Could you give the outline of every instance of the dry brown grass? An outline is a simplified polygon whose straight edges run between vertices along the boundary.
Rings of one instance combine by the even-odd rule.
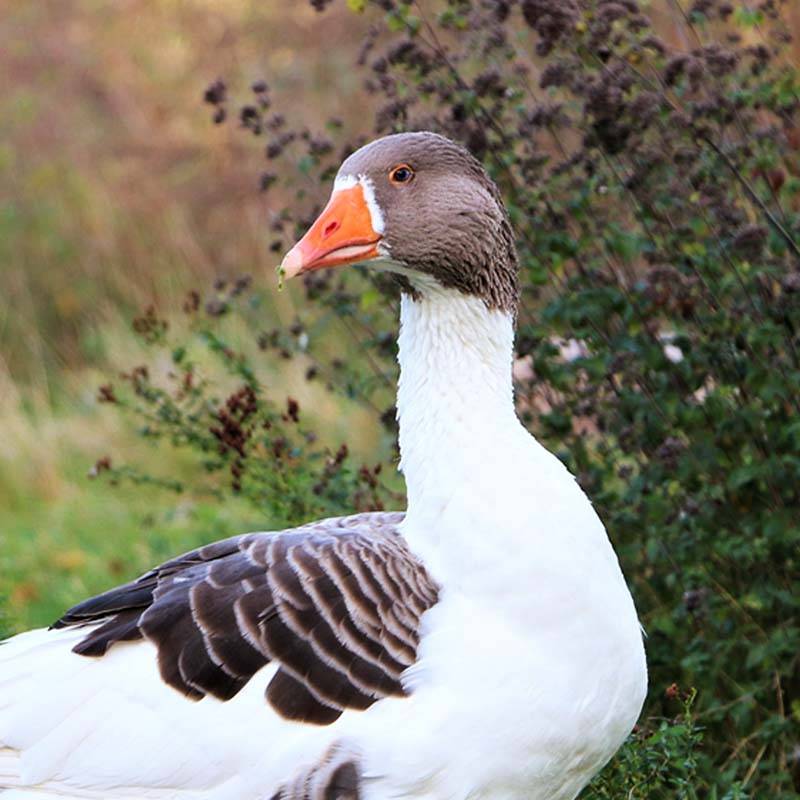
[[[206,84],[221,74],[244,91],[252,80],[268,76],[278,97],[303,97],[305,102],[288,104],[298,122],[313,125],[331,113],[352,110],[357,81],[350,71],[351,52],[345,44],[358,37],[344,8],[320,17],[307,3],[203,2],[93,2],[73,0],[61,3],[17,3],[0,21],[0,39],[11,46],[0,48],[0,69],[11,89],[0,101],[4,133],[0,150],[2,215],[0,219],[0,253],[3,289],[0,300],[0,366],[13,380],[30,381],[50,392],[53,370],[103,362],[95,327],[120,311],[126,314],[152,300],[170,303],[195,281],[244,272],[265,276],[275,261],[264,245],[268,203],[254,189],[263,158],[232,125],[214,127],[200,99]]]

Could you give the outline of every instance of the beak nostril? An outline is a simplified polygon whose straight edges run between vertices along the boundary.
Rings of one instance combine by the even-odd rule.
[[[287,278],[312,270],[339,265],[361,263],[378,257],[377,245],[382,236],[374,230],[371,212],[361,184],[339,188],[335,188],[327,204],[302,237],[286,255],[282,264],[283,273]]]

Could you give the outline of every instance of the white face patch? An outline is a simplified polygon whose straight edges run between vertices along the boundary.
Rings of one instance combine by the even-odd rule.
[[[340,175],[336,177],[333,189],[334,192],[340,190],[352,188],[357,184],[361,185],[365,201],[367,205],[370,215],[372,227],[375,232],[382,235],[385,230],[385,223],[383,213],[376,199],[372,182],[366,175],[362,174],[358,176],[350,175]]]
[[[334,183],[333,192],[351,188],[357,184],[358,180],[355,175],[337,175]]]
[[[359,175],[358,181],[362,187],[364,195],[370,214],[373,230],[379,234],[383,234],[385,230],[385,223],[382,211],[375,196],[373,183],[366,175]]]

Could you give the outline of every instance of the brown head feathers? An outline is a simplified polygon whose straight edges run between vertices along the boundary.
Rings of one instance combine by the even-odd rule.
[[[498,189],[481,164],[462,146],[440,135],[429,132],[392,134],[367,144],[347,158],[340,168],[339,179],[350,177],[368,181],[383,220],[383,246],[392,260],[408,270],[432,277],[441,285],[481,298],[491,308],[514,313],[518,298],[518,263],[511,226]],[[414,286],[413,276],[403,284],[407,290]]]

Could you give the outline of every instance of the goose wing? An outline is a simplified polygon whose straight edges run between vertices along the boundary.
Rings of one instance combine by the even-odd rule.
[[[365,709],[383,697],[404,695],[400,674],[416,660],[420,618],[437,601],[438,587],[396,531],[403,514],[379,513],[337,518],[279,532],[247,534],[207,545],[160,565],[134,581],[83,602],[68,611],[53,627],[90,626],[85,636],[72,649],[79,654],[100,659],[118,642],[146,639],[155,645],[160,676],[167,684],[195,701],[209,695],[224,701],[233,698],[263,666],[273,661],[279,666],[266,687],[266,699],[275,711],[287,719],[322,725],[333,723],[346,709]]]

